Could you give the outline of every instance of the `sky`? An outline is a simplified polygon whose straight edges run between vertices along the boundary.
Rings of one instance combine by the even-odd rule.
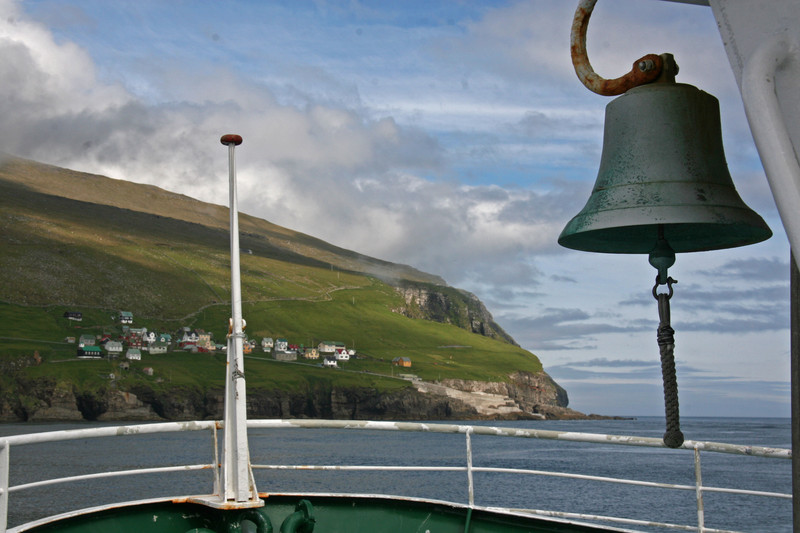
[[[576,77],[569,57],[569,32],[577,0],[483,1],[212,1],[0,0],[0,151],[77,170],[153,185],[209,202],[227,205],[227,151],[218,141],[223,133],[238,133],[245,141],[235,152],[241,211],[374,257],[414,266],[478,295],[504,330],[541,359],[546,371],[567,390],[574,410],[610,415],[664,416],[657,341],[658,307],[651,293],[656,273],[644,255],[597,254],[564,249],[557,244],[558,234],[588,199],[597,174],[603,140],[604,108],[612,99],[589,92]],[[771,227],[775,236],[763,243],[729,250],[680,254],[669,275],[678,280],[671,303],[681,416],[790,416],[789,349],[789,247],[752,140],[737,87],[710,8],[652,0],[599,1],[588,28],[588,54],[597,73],[611,79],[628,71],[634,60],[648,53],[672,53],[680,67],[679,79],[719,98],[727,162],[740,195]]]

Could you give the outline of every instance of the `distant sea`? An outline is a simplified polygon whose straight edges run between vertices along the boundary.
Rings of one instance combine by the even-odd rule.
[[[287,464],[432,465],[465,466],[465,436],[379,431],[293,429],[289,430],[250,430],[251,461],[255,464]],[[475,473],[475,505],[515,507],[622,516],[628,518],[696,525],[695,491],[677,491],[556,478]],[[495,438],[477,435],[472,437],[474,466],[535,469],[694,485],[693,453],[684,451],[513,438]],[[48,477],[147,466],[211,463],[212,440],[208,431],[115,438],[93,439],[26,446],[11,450],[12,486]],[[66,484],[11,493],[9,509],[9,527],[49,514],[116,501],[211,492],[211,475],[207,472],[182,472],[168,478],[149,475]],[[260,492],[344,492],[398,494],[467,503],[466,473],[276,471],[256,470],[257,485]],[[791,533],[791,500],[705,493],[705,527],[757,533]],[[705,452],[701,456],[704,485],[791,493],[791,461]],[[687,439],[787,448],[792,448],[789,418],[682,418],[682,429]],[[469,422],[465,424],[656,437],[664,435],[663,418],[644,417],[631,420]],[[32,432],[91,427],[89,423],[69,424],[0,424],[0,436]],[[626,525],[635,531],[665,531]]]

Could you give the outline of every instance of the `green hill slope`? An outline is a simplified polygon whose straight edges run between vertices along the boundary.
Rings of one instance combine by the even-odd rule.
[[[0,360],[4,369],[0,392],[8,410],[26,410],[11,398],[23,389],[46,388],[45,396],[70,386],[77,397],[101,397],[109,389],[162,391],[184,389],[207,397],[209,390],[222,386],[222,355],[188,354],[147,355],[142,363],[154,369],[154,377],[146,377],[134,363],[132,372],[120,376],[118,361],[75,361],[75,347],[63,339],[85,333],[119,335],[123,329],[113,318],[120,309],[133,312],[136,326],[170,333],[187,326],[212,332],[218,344],[224,342],[229,313],[229,263],[228,209],[151,187],[7,157],[0,167]],[[378,393],[408,388],[408,382],[392,379],[391,358],[405,355],[413,360],[413,373],[427,380],[507,381],[513,372],[542,373],[538,358],[515,345],[473,295],[447,287],[441,279],[409,267],[364,256],[250,216],[241,215],[242,285],[247,332],[252,338],[282,337],[310,347],[322,340],[339,340],[360,354],[338,374],[313,365],[279,364],[255,352],[247,363],[249,390],[278,390],[300,395],[316,388],[367,388]],[[67,310],[84,312],[84,320],[78,324],[62,317]]]

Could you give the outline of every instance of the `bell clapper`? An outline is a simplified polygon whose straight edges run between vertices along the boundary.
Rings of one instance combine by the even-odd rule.
[[[674,264],[676,259],[674,251],[664,237],[664,227],[661,223],[658,227],[658,237],[656,245],[649,255],[649,263],[658,270],[657,285],[663,285],[667,284],[669,278],[667,272],[668,268]],[[672,283],[678,283],[674,279]]]

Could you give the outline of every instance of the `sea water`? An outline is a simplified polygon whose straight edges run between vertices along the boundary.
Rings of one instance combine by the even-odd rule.
[[[466,436],[431,433],[399,433],[392,431],[305,429],[254,429],[249,432],[252,464],[466,466]],[[584,480],[474,472],[475,504],[618,516],[634,519],[687,524],[697,524],[695,492],[630,486]],[[687,485],[694,485],[694,457],[691,451],[472,435],[473,466],[554,471]],[[213,441],[209,431],[136,436],[131,438],[101,438],[21,446],[11,450],[11,485],[16,485],[46,478],[135,468],[212,462]],[[53,513],[118,501],[212,492],[212,482],[209,470],[86,481],[13,492],[9,499],[9,527]],[[256,483],[261,492],[338,492],[401,495],[468,503],[466,472],[369,472],[256,470]],[[761,497],[705,493],[705,527],[759,533],[791,532],[791,500]],[[705,452],[701,454],[703,483],[708,486],[791,493],[791,461]],[[683,418],[681,427],[687,439],[784,448],[792,448],[789,418]],[[591,433],[661,437],[664,431],[663,419],[646,417],[631,420],[472,422],[466,424]],[[88,424],[0,424],[0,436],[23,433],[92,427]],[[627,526],[640,531],[661,530]]]

